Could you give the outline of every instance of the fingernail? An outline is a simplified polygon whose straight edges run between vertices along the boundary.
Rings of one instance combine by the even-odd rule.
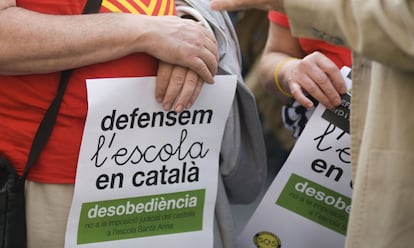
[[[163,106],[164,110],[168,111],[171,110],[171,104],[169,103],[165,103]]]
[[[335,106],[336,106],[340,105],[342,101],[341,98],[342,97],[335,97],[334,104],[335,102]]]
[[[211,84],[215,83],[214,82],[214,76],[211,76],[209,80],[207,82]]]
[[[157,102],[162,102],[163,99],[161,98],[163,97],[157,96],[156,99]]]
[[[182,111],[183,111],[183,106],[180,104],[181,105],[177,105],[175,108],[175,112],[179,112],[178,113]]]

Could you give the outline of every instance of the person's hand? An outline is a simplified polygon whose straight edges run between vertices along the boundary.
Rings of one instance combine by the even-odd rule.
[[[238,10],[256,8],[254,9],[269,10],[275,10],[280,12],[284,12],[284,7],[283,0],[211,0],[210,5],[211,9],[221,11],[227,10],[228,11],[233,11]]]
[[[162,103],[165,110],[170,111],[174,105],[174,111],[179,112],[183,111],[185,108],[189,108],[193,105],[201,90],[204,81],[194,72],[181,66],[174,65],[160,61],[157,74],[156,85],[156,92],[155,92],[157,101]]]
[[[148,29],[149,34],[147,41],[149,45],[148,53],[156,57],[162,61],[172,64],[176,64],[189,69],[201,77],[205,82],[213,83],[213,78],[217,71],[219,56],[217,41],[212,33],[200,23],[192,20],[180,18],[175,16],[160,16],[158,17],[150,17],[151,22],[147,25],[156,25]]]
[[[313,103],[306,95],[306,93],[313,97],[327,108],[330,109],[341,104],[341,99],[340,94],[345,94],[347,90],[345,82],[337,66],[328,58],[324,55],[318,52],[314,52],[301,59],[288,61],[280,70],[279,77],[289,89],[290,93],[299,103],[308,108],[313,107]]]

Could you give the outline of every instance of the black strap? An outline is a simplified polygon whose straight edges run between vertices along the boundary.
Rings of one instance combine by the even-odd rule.
[[[26,178],[29,171],[32,166],[38,158],[43,148],[45,147],[52,132],[53,127],[55,124],[57,116],[67,85],[69,81],[72,70],[64,70],[61,74],[58,90],[56,95],[48,109],[39,125],[38,129],[33,140],[26,164],[25,169],[22,176],[20,177],[20,181],[23,183]],[[101,5],[102,0],[88,0],[84,8],[83,14],[98,13]]]
[[[56,120],[60,105],[71,74],[72,70],[66,70],[61,73],[60,81],[57,93],[39,125],[39,126],[32,143],[31,148],[22,177],[20,178],[24,181],[31,167],[35,162],[39,156],[42,150],[45,146],[51,134],[54,125]]]
[[[88,14],[95,13],[99,12],[99,8],[100,10],[102,0],[88,0],[85,6],[84,7],[83,14]]]

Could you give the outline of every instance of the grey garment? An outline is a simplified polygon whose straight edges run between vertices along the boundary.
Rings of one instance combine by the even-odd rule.
[[[209,0],[181,0],[197,10],[209,23],[215,34],[219,47],[220,57],[218,74],[228,74],[237,75],[238,79],[237,85],[236,94],[225,129],[221,151],[220,168],[230,201],[236,203],[248,203],[254,200],[263,187],[263,180],[266,176],[266,158],[265,147],[262,128],[254,96],[250,90],[245,84],[241,74],[241,57],[238,40],[233,25],[227,12],[212,11],[209,6]]]
[[[230,203],[249,203],[255,200],[260,193],[264,185],[266,177],[267,169],[266,153],[262,128],[256,105],[255,97],[250,90],[245,84],[241,74],[241,55],[237,36],[230,18],[226,12],[211,11],[208,0],[181,0],[176,1],[177,5],[188,5],[194,8],[206,19],[213,31],[218,42],[220,55],[218,75],[237,75],[238,80],[237,83],[236,93],[225,128],[222,144],[220,158],[220,171],[215,216],[215,248],[234,248],[236,235],[233,219],[235,217],[230,208]]]
[[[230,204],[227,196],[223,182],[222,177],[219,176],[217,197],[215,210],[214,233],[214,248],[226,248],[235,247],[236,239],[235,227],[234,218],[235,217],[231,210]]]

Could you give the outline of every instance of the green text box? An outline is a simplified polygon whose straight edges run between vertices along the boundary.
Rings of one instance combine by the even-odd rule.
[[[120,199],[105,201],[83,203],[79,222],[77,243],[80,244],[127,239],[186,232],[201,230],[205,196],[205,189],[173,193]]]
[[[292,174],[276,202],[279,205],[304,217],[330,229],[341,234],[345,235],[350,210],[351,200],[350,198],[298,175]]]

